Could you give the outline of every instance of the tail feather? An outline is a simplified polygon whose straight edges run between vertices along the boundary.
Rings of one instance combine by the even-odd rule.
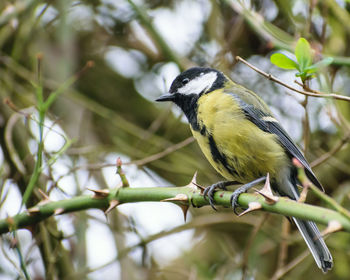
[[[315,223],[314,222],[301,220],[293,217],[293,220],[297,226],[306,243],[312,254],[319,268],[326,272],[332,268],[333,264],[333,260],[331,254],[324,241]]]
[[[319,268],[326,272],[332,268],[333,264],[333,260],[331,254],[324,241],[315,223],[310,221],[303,220],[292,217],[293,220],[298,228]],[[284,180],[281,184],[275,185],[276,191],[281,195],[287,196],[295,200],[299,200],[299,193],[296,185],[297,179],[292,176],[291,177],[292,180]]]

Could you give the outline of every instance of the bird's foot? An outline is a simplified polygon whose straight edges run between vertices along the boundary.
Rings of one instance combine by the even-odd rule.
[[[235,214],[238,215],[236,208],[239,206],[238,201],[239,195],[246,192],[253,187],[258,184],[266,180],[266,176],[264,176],[262,177],[257,179],[246,184],[245,184],[234,191],[230,199],[231,205]]]
[[[209,199],[209,203],[211,207],[215,210],[217,210],[214,204],[214,194],[217,189],[226,190],[228,189],[225,187],[236,184],[238,183],[235,181],[221,181],[209,186],[204,190],[203,195],[205,199]]]

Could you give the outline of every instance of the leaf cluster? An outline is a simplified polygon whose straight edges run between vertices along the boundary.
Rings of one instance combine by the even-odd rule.
[[[299,71],[295,75],[301,79],[303,83],[308,80],[314,77],[316,73],[333,63],[333,57],[327,57],[313,64],[314,58],[314,52],[310,46],[309,42],[304,38],[300,38],[297,42],[294,53],[296,60],[292,59],[288,55],[278,52],[271,55],[270,60],[273,64],[283,69],[296,70]]]

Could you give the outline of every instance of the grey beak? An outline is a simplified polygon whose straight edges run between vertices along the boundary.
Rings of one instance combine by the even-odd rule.
[[[167,94],[164,94],[157,98],[155,101],[160,102],[169,101],[173,101],[175,98],[175,94],[165,93]]]

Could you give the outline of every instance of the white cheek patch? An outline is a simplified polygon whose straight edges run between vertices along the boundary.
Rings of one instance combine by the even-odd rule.
[[[182,94],[197,94],[197,95],[206,90],[210,89],[217,78],[217,73],[215,72],[211,72],[204,74],[192,80],[182,87],[178,89],[178,92]]]

